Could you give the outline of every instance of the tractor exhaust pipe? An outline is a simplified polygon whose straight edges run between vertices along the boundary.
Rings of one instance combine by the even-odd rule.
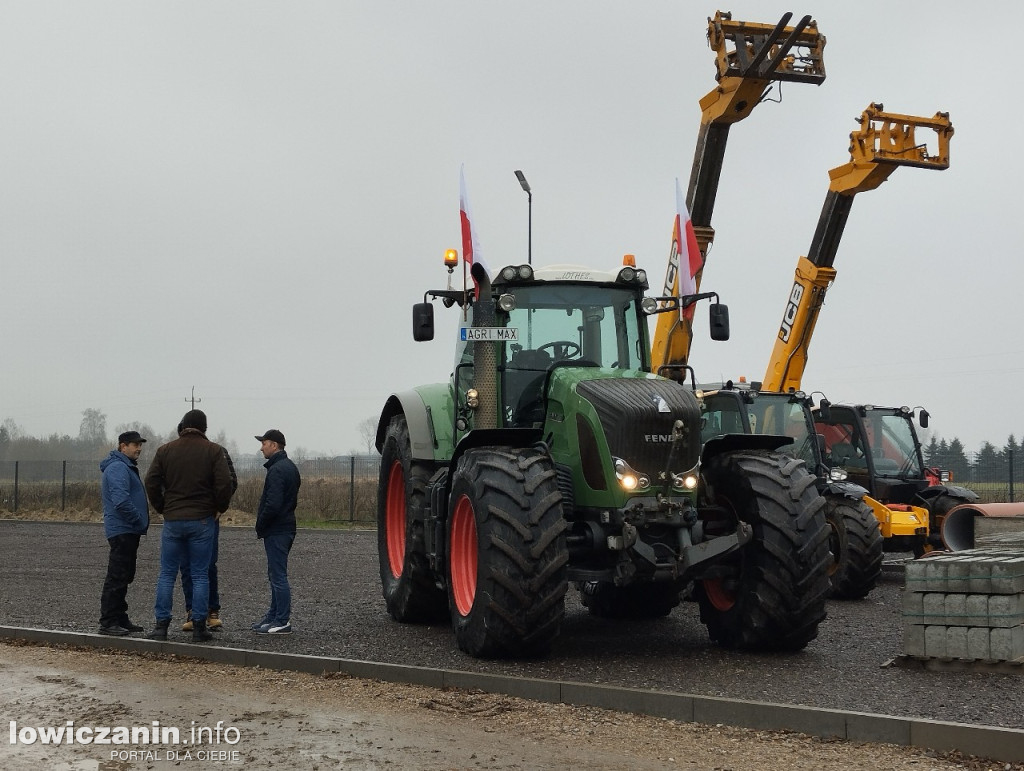
[[[941,527],[941,536],[948,549],[952,551],[959,551],[976,548],[976,519],[981,518],[1021,518],[1019,532],[1024,534],[1024,503],[998,503],[984,504],[972,503],[955,506],[945,515]]]
[[[484,341],[475,341],[473,345],[474,386],[478,393],[479,404],[474,417],[474,429],[493,429],[498,427],[498,359],[497,350],[498,342]],[[474,327],[491,327],[495,325],[496,314],[491,297],[491,287],[489,278],[485,269],[479,262],[473,262],[470,272],[476,286],[476,300],[474,304]]]

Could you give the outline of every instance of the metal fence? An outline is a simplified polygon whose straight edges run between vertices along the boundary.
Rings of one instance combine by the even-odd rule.
[[[377,487],[380,459],[376,454],[296,460],[302,476],[298,509],[299,517],[307,520],[373,523],[376,518]],[[63,511],[101,511],[99,460],[69,461],[0,461],[0,511],[25,511],[55,509]],[[1010,451],[995,453],[969,453],[940,466],[953,472],[953,483],[974,490],[984,502],[1015,501],[1017,497],[1024,497],[1024,452]],[[245,456],[234,461],[240,487],[232,500],[232,508],[256,513],[265,474],[262,457]],[[149,466],[145,457],[139,466],[143,476]]]
[[[303,520],[375,523],[379,455],[365,455],[295,460],[302,476],[297,513]],[[0,461],[0,511],[58,510],[63,511],[101,511],[99,460],[69,461]],[[233,460],[240,485],[232,500],[231,508],[256,513],[265,475],[264,458],[247,456]],[[148,460],[140,461],[140,471],[143,477],[148,469]]]

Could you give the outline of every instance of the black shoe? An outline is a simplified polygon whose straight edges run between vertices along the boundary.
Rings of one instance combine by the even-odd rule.
[[[168,630],[170,619],[158,620],[152,632],[147,635],[149,639],[165,641],[168,639]]]
[[[135,624],[128,619],[125,619],[120,622],[120,626],[124,627],[131,633],[135,633],[145,631],[144,627]]]
[[[206,619],[193,619],[193,623],[192,642],[204,642],[213,639],[213,635],[207,630],[206,623]]]
[[[123,636],[131,634],[131,630],[116,624],[112,625],[99,627],[99,634],[111,636]]]

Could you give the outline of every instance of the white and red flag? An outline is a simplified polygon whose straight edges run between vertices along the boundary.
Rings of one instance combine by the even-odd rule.
[[[483,263],[477,232],[473,223],[473,218],[468,198],[463,165],[460,169],[460,212],[463,258],[465,269],[470,270],[474,263],[479,263],[482,268],[486,267]],[[479,288],[474,278],[474,284],[476,288],[476,297],[479,297]]]
[[[697,293],[696,276],[703,266],[702,259],[688,210],[677,177],[676,186],[677,214],[674,223],[671,262],[675,261],[677,265],[678,287],[678,297]],[[681,311],[683,317],[693,320],[694,305]]]

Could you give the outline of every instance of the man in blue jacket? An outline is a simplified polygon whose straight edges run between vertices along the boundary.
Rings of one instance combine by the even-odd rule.
[[[135,576],[138,549],[141,536],[148,531],[149,517],[147,498],[139,472],[137,462],[146,441],[137,431],[127,431],[118,436],[118,449],[113,451],[99,464],[102,473],[101,488],[105,534],[110,547],[107,572],[101,595],[100,634],[122,636],[144,630],[134,623],[128,617],[127,591]]]
[[[282,635],[290,634],[291,592],[287,574],[288,556],[296,534],[296,516],[297,496],[301,481],[299,471],[285,451],[285,438],[282,432],[272,428],[256,438],[261,444],[261,451],[267,462],[263,465],[267,470],[264,488],[260,499],[255,526],[257,537],[263,540],[268,564],[268,574],[271,590],[271,605],[263,619],[251,627],[259,634]]]

